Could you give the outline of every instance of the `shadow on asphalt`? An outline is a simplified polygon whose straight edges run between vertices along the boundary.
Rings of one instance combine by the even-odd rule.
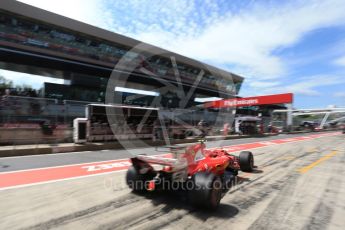
[[[264,172],[263,170],[255,169],[251,172],[249,173],[254,174],[260,174]]]
[[[169,213],[173,210],[186,210],[191,215],[204,221],[211,217],[214,217],[224,219],[233,218],[239,213],[239,209],[231,204],[227,204],[221,201],[219,206],[217,210],[209,210],[192,206],[188,201],[187,191],[174,191],[158,190],[153,192],[133,193],[139,196],[145,197],[145,198],[150,200],[154,206],[164,205],[161,211],[165,213]],[[237,186],[238,186],[244,183],[251,183],[251,178],[238,176],[230,190],[226,191],[225,194],[231,193],[237,190]],[[259,167],[254,167],[254,170],[250,173],[256,174],[260,174],[264,172],[263,170],[257,169]]]
[[[222,203],[222,200],[217,210],[209,210],[192,206],[188,201],[187,196],[187,191],[166,191],[160,190],[162,191],[158,191],[138,194],[139,193],[134,193],[139,196],[143,196],[146,198],[151,200],[154,206],[162,205],[163,203],[164,207],[160,210],[166,214],[173,210],[184,210],[188,211],[190,215],[200,219],[205,220],[211,217],[223,218],[226,219],[231,218],[237,215],[239,211],[236,207],[228,204]]]

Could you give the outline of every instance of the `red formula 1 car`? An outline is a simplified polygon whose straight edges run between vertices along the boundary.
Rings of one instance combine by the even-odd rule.
[[[232,185],[237,175],[239,170],[249,172],[253,170],[254,164],[253,154],[248,151],[241,152],[239,156],[235,156],[220,148],[219,149],[207,150],[203,140],[199,143],[183,147],[179,146],[170,147],[170,151],[173,156],[172,158],[156,156],[139,155],[135,157],[131,158],[132,166],[127,170],[126,181],[129,187],[134,191],[152,191],[158,189],[182,189],[187,191],[189,201],[194,205],[213,209],[217,208],[223,195]]]

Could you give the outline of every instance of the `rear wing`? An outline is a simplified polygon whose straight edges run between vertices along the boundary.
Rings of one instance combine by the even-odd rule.
[[[171,158],[160,157],[154,156],[139,155],[135,157],[137,159],[151,164],[155,164],[167,166],[175,166],[178,161],[177,159]]]

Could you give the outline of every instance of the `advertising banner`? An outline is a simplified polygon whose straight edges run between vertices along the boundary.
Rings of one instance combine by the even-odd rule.
[[[267,95],[263,96],[259,96],[242,98],[238,98],[221,100],[205,103],[205,108],[222,108],[237,107],[256,106],[260,105],[277,104],[288,104],[293,102],[293,94],[291,93],[284,93],[286,94]]]

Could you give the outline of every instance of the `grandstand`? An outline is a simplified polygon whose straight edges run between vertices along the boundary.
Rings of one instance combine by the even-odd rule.
[[[198,105],[214,98],[232,98],[237,96],[243,81],[242,77],[181,55],[108,31],[74,20],[19,2],[10,0],[2,0],[0,8],[0,69],[20,72],[56,78],[65,79],[66,84],[42,83],[44,86],[41,92],[27,91],[19,93],[14,90],[2,97],[1,114],[3,126],[15,123],[25,123],[35,116],[44,120],[48,120],[57,125],[63,125],[71,128],[73,118],[85,116],[84,106],[91,103],[104,103],[108,81],[111,74],[127,74],[126,90],[116,90],[113,97],[120,98],[119,103],[135,106],[149,106],[155,98],[159,98],[158,108],[166,114],[174,110],[192,110],[185,118],[195,125],[201,117],[190,114],[207,114]],[[185,93],[193,91],[185,105],[181,109],[181,96],[173,90],[162,90],[165,84],[176,86],[180,84]],[[220,110],[214,109],[214,115],[209,115],[204,119],[212,119],[218,115],[223,116]],[[194,86],[199,74],[203,74],[198,84]],[[119,60],[127,60],[126,65],[119,65]],[[138,91],[149,93],[146,95],[138,95]],[[146,49],[138,49],[137,45],[143,45]],[[180,82],[176,77],[176,70],[179,74]],[[23,97],[36,98],[36,100],[23,98]],[[215,122],[210,120],[210,124]]]

